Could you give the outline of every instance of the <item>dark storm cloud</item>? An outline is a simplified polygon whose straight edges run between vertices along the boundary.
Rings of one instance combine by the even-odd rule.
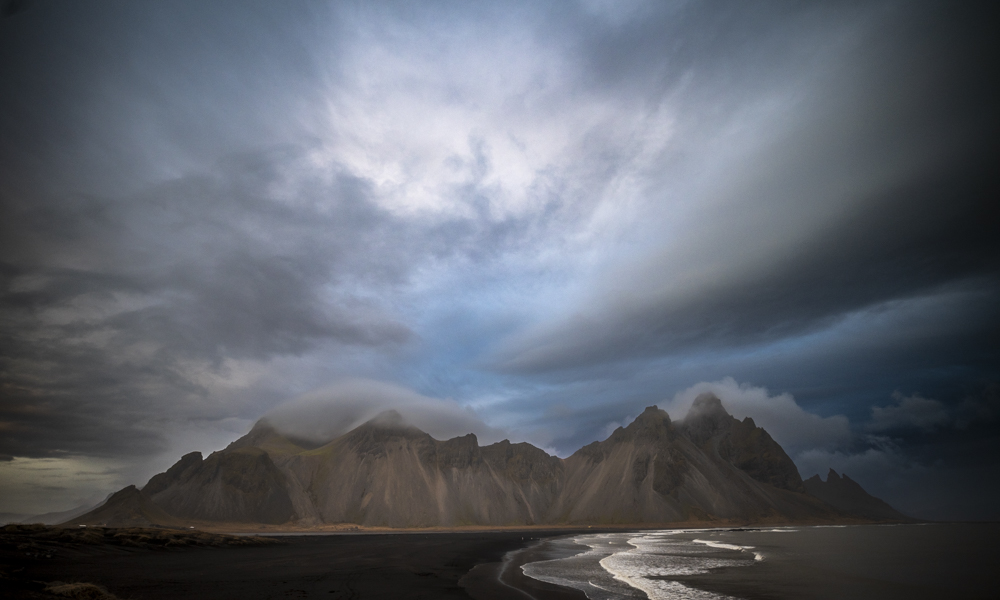
[[[410,331],[373,303],[346,295],[328,298],[324,286],[336,278],[378,278],[378,268],[358,256],[377,244],[381,226],[365,227],[366,214],[352,220],[349,209],[338,212],[337,219],[286,210],[275,204],[241,195],[232,182],[181,181],[143,196],[104,202],[97,219],[59,218],[60,204],[5,215],[5,239],[23,257],[19,264],[6,263],[4,271],[5,412],[47,404],[51,409],[30,414],[30,429],[7,436],[8,451],[37,453],[43,449],[81,450],[79,439],[110,449],[137,445],[133,412],[145,413],[144,405],[165,400],[182,408],[185,397],[197,398],[206,394],[187,372],[193,360],[217,365],[225,358],[258,358],[303,352],[321,340],[368,346],[403,343]],[[87,427],[88,420],[95,430],[115,423],[121,435],[103,436]],[[31,222],[43,222],[45,227],[24,227]],[[64,246],[72,255],[51,251]],[[41,435],[47,422],[51,438]],[[79,209],[80,200],[66,203]],[[156,444],[155,434],[146,443]]]
[[[333,184],[300,191],[296,201],[313,200],[317,203],[291,206],[258,193],[269,186],[267,168],[282,167],[288,153],[230,160],[220,175],[185,178],[118,200],[74,197],[4,211],[5,253],[20,260],[3,263],[4,405],[0,419],[16,424],[3,439],[5,452],[40,457],[52,452],[80,451],[92,454],[157,450],[161,445],[156,425],[161,413],[186,414],[194,418],[220,418],[226,410],[212,402],[209,391],[196,381],[198,368],[225,370],[225,359],[266,360],[275,356],[303,354],[320,344],[348,347],[399,347],[414,335],[373,292],[390,295],[416,260],[465,251],[474,258],[522,228],[508,221],[485,229],[452,222],[418,229],[379,210],[365,199],[365,184],[349,177],[336,178]]]
[[[0,363],[0,453],[27,475],[42,461],[130,457],[137,482],[186,451],[223,446],[286,398],[319,398],[354,377],[407,387],[370,402],[362,392],[335,400],[365,415],[405,397],[448,408],[459,428],[471,422],[568,453],[650,405],[707,384],[762,391],[777,431],[816,431],[815,464],[857,464],[875,482],[889,465],[927,465],[938,455],[974,470],[996,436],[995,403],[980,391],[997,377],[1000,247],[997,218],[997,61],[993,10],[974,4],[589,2],[571,4],[83,3],[32,2],[0,22]],[[850,421],[850,439],[837,448],[821,440],[841,432]],[[803,435],[786,437],[798,451],[810,451]]]
[[[683,298],[643,298],[644,289],[635,289],[636,298],[595,315],[581,315],[525,349],[503,363],[504,368],[529,371],[582,366],[598,362],[667,354],[703,346],[728,347],[768,342],[827,326],[842,315],[887,301],[925,294],[948,284],[972,281],[982,288],[996,290],[1000,258],[1000,242],[995,234],[999,224],[994,199],[1000,196],[992,166],[1000,155],[990,152],[985,159],[977,154],[945,174],[912,183],[872,200],[876,208],[846,218],[786,256],[776,256],[762,269],[749,270],[708,284]]]
[[[724,204],[729,210],[705,211],[688,253],[722,254],[722,264],[705,264],[705,271],[722,271],[693,286],[682,281],[671,287],[669,266],[679,260],[700,264],[682,253],[671,252],[640,265],[617,266],[595,283],[595,299],[560,323],[546,323],[507,342],[496,359],[499,369],[517,372],[537,372],[676,353],[705,347],[726,348],[759,344],[830,326],[844,315],[893,300],[924,295],[942,286],[968,281],[988,291],[1000,287],[1000,214],[995,201],[1000,192],[994,166],[1000,161],[997,75],[1000,55],[977,10],[928,8],[910,12],[881,8],[866,30],[852,32],[859,40],[827,77],[810,82],[814,97],[786,118],[799,121],[791,133],[761,147],[725,176],[737,183]],[[636,73],[662,72],[660,88],[675,82],[676,71],[687,72],[692,86],[702,77],[747,90],[776,84],[792,76],[804,77],[809,60],[789,59],[780,42],[798,42],[811,49],[805,32],[788,31],[790,24],[814,23],[821,10],[789,10],[791,15],[753,30],[760,35],[747,40],[747,12],[757,21],[768,14],[745,6],[707,12],[719,24],[705,40],[682,34],[671,36],[678,14],[643,21],[599,40],[593,70],[604,85],[656,87],[648,77],[634,84],[628,66],[638,65]],[[843,205],[820,219],[811,236],[790,241],[783,239],[785,213],[802,213],[802,207],[816,204]],[[702,101],[715,84],[707,83],[691,97]],[[874,185],[864,180],[884,169],[888,178]],[[724,93],[719,105],[742,100]],[[694,22],[708,18],[692,7]],[[738,68],[744,61],[757,67],[749,72]],[[831,197],[828,189],[840,187],[839,197]],[[733,73],[721,77],[721,65]],[[776,65],[761,66],[771,57]]]
[[[226,375],[231,360],[266,361],[274,357],[302,355],[322,346],[335,357],[351,349],[395,349],[415,338],[390,305],[394,288],[405,282],[414,263],[461,252],[474,259],[491,255],[527,226],[512,219],[489,223],[447,220],[423,224],[395,217],[371,202],[371,184],[334,164],[318,170],[312,162],[325,85],[337,77],[336,59],[317,67],[317,55],[336,53],[337,21],[323,5],[287,7],[190,3],[170,8],[117,2],[90,6],[43,3],[5,24],[2,71],[3,149],[0,219],[3,401],[0,410],[3,452],[32,458],[77,453],[100,456],[153,453],[165,448],[165,424],[172,420],[216,420],[240,411],[224,404],[204,382],[204,373]]]

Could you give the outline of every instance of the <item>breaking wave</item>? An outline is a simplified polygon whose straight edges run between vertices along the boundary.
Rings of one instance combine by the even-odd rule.
[[[647,597],[651,600],[722,600],[730,597],[691,588],[671,578],[705,573],[714,568],[749,566],[765,558],[750,547],[698,539],[690,539],[691,530],[671,530],[636,533],[617,533],[591,534],[574,537],[565,542],[590,547],[585,552],[566,558],[531,563],[521,566],[524,574],[534,579],[583,591],[591,600],[612,600]]]

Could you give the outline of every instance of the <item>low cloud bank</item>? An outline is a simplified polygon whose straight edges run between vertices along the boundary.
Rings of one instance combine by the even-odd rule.
[[[285,434],[319,443],[329,441],[388,410],[396,410],[406,422],[428,433],[434,438],[443,440],[472,433],[476,434],[481,444],[489,444],[507,437],[504,431],[489,426],[481,420],[471,408],[461,406],[457,402],[427,397],[405,388],[382,382],[364,379],[348,379],[297,397],[268,412],[265,417],[276,429]]]
[[[951,418],[944,404],[939,401],[916,394],[908,397],[897,391],[891,396],[896,403],[882,407],[872,406],[872,419],[868,427],[871,431],[884,431],[909,428],[930,431],[948,423]]]
[[[997,514],[995,500],[1000,494],[1000,466],[987,456],[995,446],[994,423],[1000,416],[1000,386],[992,382],[955,405],[918,394],[893,393],[885,405],[871,407],[870,418],[852,425],[844,415],[824,417],[807,412],[787,393],[771,395],[766,388],[737,383],[732,377],[714,382],[701,382],[678,393],[661,406],[676,420],[684,419],[698,394],[710,392],[719,397],[728,411],[740,420],[749,416],[785,449],[804,478],[819,474],[824,480],[831,468],[854,479],[870,493],[885,500],[902,512],[919,518],[993,520]],[[948,440],[955,440],[957,435],[963,442],[950,442],[954,451],[950,457],[928,460],[928,448]]]
[[[925,397],[917,393],[907,396],[897,390],[891,395],[893,403],[883,406],[873,406],[871,410],[872,417],[866,428],[870,431],[879,432],[905,433],[909,431],[917,431],[927,433],[946,428],[967,429],[972,426],[992,423],[1000,414],[1000,385],[994,383],[986,386],[977,394],[968,396],[958,406],[950,407],[938,400]]]
[[[698,383],[678,393],[662,407],[669,413],[672,419],[679,420],[686,416],[694,400],[699,394],[710,392],[719,397],[726,409],[737,419],[751,417],[758,426],[764,428],[793,458],[805,451],[818,449],[833,450],[843,447],[850,441],[851,433],[848,418],[841,415],[823,417],[807,412],[798,405],[793,396],[787,393],[771,395],[766,388],[737,383],[733,378],[727,377],[719,381]]]

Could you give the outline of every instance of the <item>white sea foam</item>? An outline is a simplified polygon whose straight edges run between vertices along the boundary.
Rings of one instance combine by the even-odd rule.
[[[578,536],[571,541],[577,544],[588,546],[590,550],[569,558],[531,563],[523,566],[522,570],[527,576],[552,583],[581,590],[592,600],[616,600],[626,598],[641,598],[643,593],[651,600],[721,600],[729,597],[690,588],[669,578],[675,576],[695,575],[705,573],[714,568],[752,565],[754,561],[744,557],[746,548],[720,542],[701,541],[697,545],[687,536],[677,536],[691,531],[673,530],[637,534],[619,533]],[[731,556],[720,555],[719,550],[729,551]]]
[[[702,540],[696,539],[692,542],[706,545],[714,548],[734,550],[742,551],[753,547],[746,546],[742,546],[711,541],[707,540]]]
[[[576,537],[569,541],[575,544],[588,546],[590,550],[568,558],[534,562],[522,566],[523,573],[532,578],[550,583],[583,591],[592,600],[616,600],[643,597],[634,588],[616,579],[600,566],[600,560],[619,551],[631,548],[627,542],[628,534],[596,534]]]
[[[696,539],[692,542],[706,545],[713,548],[733,550],[736,551],[749,552],[753,550],[753,546],[742,546],[706,540]],[[755,561],[762,561],[764,556],[756,552],[752,552]]]

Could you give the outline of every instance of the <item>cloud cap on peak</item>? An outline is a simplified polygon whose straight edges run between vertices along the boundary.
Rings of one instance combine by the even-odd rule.
[[[365,424],[377,427],[389,429],[395,429],[404,428],[408,426],[407,422],[397,410],[393,409],[389,409],[378,414],[374,417],[368,420]]]
[[[274,429],[283,434],[317,443],[325,443],[365,423],[392,428],[411,426],[429,434],[436,439],[448,439],[473,433],[490,443],[506,437],[503,431],[487,425],[471,410],[453,401],[427,397],[406,388],[383,382],[366,379],[345,379],[326,387],[309,392],[286,402],[267,413],[264,418]]]
[[[720,398],[711,392],[702,392],[694,400],[684,420],[704,417],[709,418],[718,418],[731,417],[730,413],[726,410]]]
[[[739,385],[731,376],[715,382],[701,382],[678,393],[666,405],[667,411],[676,422],[697,415],[729,415],[741,420],[751,416],[756,425],[764,429],[793,457],[804,450],[818,448],[838,448],[849,442],[851,435],[848,418],[841,415],[824,417],[805,411],[789,393],[773,395],[765,388],[744,383]]]

